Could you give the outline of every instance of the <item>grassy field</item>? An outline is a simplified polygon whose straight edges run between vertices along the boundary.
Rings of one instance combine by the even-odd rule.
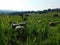
[[[49,12],[51,13],[41,14],[30,14],[30,16],[26,17],[28,22],[25,29],[23,31],[19,30],[19,33],[12,29],[12,27],[10,23],[11,22],[16,21],[18,23],[22,22],[23,20],[21,16],[16,16],[18,15],[13,16],[12,14],[12,16],[6,15],[0,15],[0,45],[60,45],[60,24],[56,24],[56,26],[50,26],[49,24],[49,20],[60,21],[60,12]],[[54,14],[58,14],[59,16],[58,17],[54,17]],[[38,20],[43,20],[40,22],[38,22]],[[23,35],[25,36],[22,36]]]

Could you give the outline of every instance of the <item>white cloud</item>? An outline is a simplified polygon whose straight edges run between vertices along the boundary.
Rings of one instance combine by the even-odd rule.
[[[40,10],[50,8],[59,7],[59,3],[60,5],[59,0],[51,1],[53,0],[0,0],[0,9],[4,9],[7,10],[5,9],[10,10]]]
[[[16,10],[23,9],[25,6],[24,2],[25,3],[23,0],[0,0],[0,9],[9,9]]]

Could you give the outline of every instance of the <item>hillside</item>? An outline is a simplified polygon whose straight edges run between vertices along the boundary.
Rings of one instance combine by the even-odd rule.
[[[60,17],[60,12],[51,12],[47,13],[41,13],[43,14],[36,13],[30,14],[25,18],[27,18],[27,22],[28,22],[26,26],[22,32],[22,29],[17,32],[18,31],[13,30],[11,25],[10,22],[14,22],[18,23],[23,22],[23,20],[21,16],[17,15],[13,16],[14,15],[9,16],[11,15],[0,15],[0,44],[3,45],[60,45]],[[52,26],[48,23],[51,22],[59,22],[59,23],[54,23],[54,25]],[[58,16],[55,16],[56,13]],[[24,15],[24,17],[25,17],[25,16]],[[40,20],[40,21],[39,22],[39,20]]]

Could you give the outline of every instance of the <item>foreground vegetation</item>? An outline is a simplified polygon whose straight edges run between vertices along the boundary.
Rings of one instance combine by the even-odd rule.
[[[18,23],[22,22],[23,20],[21,16],[14,15],[16,16],[12,15],[11,16],[9,15],[0,15],[0,45],[60,45],[60,24],[56,24],[56,26],[50,26],[49,24],[49,20],[60,21],[60,12],[49,12],[51,13],[43,14],[30,14],[30,16],[26,17],[28,22],[25,29],[23,31],[19,30],[19,32],[16,31],[12,29],[12,27],[10,23],[11,22],[16,21]],[[58,17],[54,17],[54,14],[58,14],[59,16]],[[38,22],[38,20],[43,20],[40,22]],[[25,36],[22,36],[23,35]]]

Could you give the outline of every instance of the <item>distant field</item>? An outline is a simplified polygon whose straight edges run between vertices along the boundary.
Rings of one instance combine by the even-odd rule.
[[[23,33],[18,33],[18,32],[16,32],[15,30],[13,30],[11,25],[10,22],[16,21],[15,22],[19,23],[23,21],[23,20],[21,16],[17,16],[16,14],[15,16],[12,15],[11,17],[10,15],[0,15],[0,45],[60,45],[60,24],[56,24],[56,26],[51,26],[49,25],[50,20],[57,21],[57,22],[60,22],[60,12],[50,12],[50,13],[46,13],[46,14],[30,14],[30,16],[26,17],[28,22],[24,31],[24,34],[23,31],[19,31]],[[58,14],[59,16],[58,17],[54,17],[54,14]],[[19,34],[18,38],[17,38],[17,34]],[[24,36],[26,36],[27,39],[24,39],[25,38]],[[39,20],[41,20],[41,22],[38,22]],[[21,35],[24,35],[24,36],[22,36],[22,38],[21,38]],[[27,35],[27,36],[26,35]],[[24,44],[23,43],[24,43]]]

